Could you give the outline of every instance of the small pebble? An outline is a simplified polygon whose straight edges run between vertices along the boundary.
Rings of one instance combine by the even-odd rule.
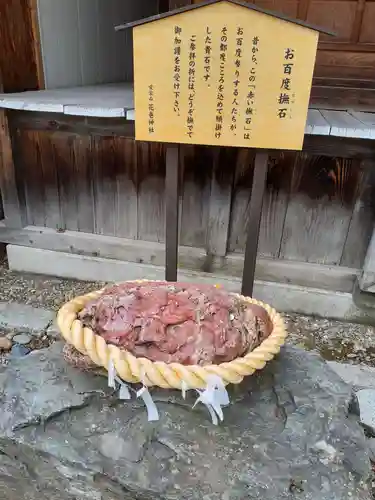
[[[30,353],[31,350],[23,345],[15,344],[14,344],[11,350],[11,355],[14,357],[21,357],[25,356]]]
[[[22,345],[26,345],[30,343],[32,339],[33,338],[29,335],[25,334],[17,334],[19,335],[15,335],[12,340],[16,343]]]
[[[6,337],[0,337],[0,351],[8,351],[10,350],[12,346],[12,342]]]

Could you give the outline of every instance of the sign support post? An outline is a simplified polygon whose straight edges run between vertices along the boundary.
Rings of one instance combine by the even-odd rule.
[[[253,288],[257,253],[259,238],[259,233],[263,201],[267,177],[268,157],[268,153],[263,151],[257,151],[255,158],[249,210],[248,231],[245,252],[242,286],[241,294],[251,297],[253,293]]]
[[[165,230],[166,238],[165,277],[166,281],[177,281],[178,242],[179,201],[179,145],[175,144],[168,144],[166,152],[166,215],[165,219],[166,225]]]

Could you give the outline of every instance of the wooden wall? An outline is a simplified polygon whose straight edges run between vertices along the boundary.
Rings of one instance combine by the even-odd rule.
[[[312,94],[312,103],[337,106],[342,108],[358,105],[362,107],[375,105],[375,0],[252,0],[253,3],[270,10],[281,12],[293,18],[297,18],[333,31],[338,36],[321,35],[316,64],[314,84]],[[204,0],[169,0],[170,9],[193,3],[198,3]]]
[[[15,113],[11,121],[17,177],[26,224],[47,227],[61,231],[67,229],[155,242],[164,242],[164,191],[165,171],[164,146],[156,143],[137,143],[127,136],[124,121],[90,120],[32,113]],[[270,156],[266,195],[263,207],[259,254],[266,257],[361,268],[374,222],[374,170],[358,159],[329,158],[308,153],[279,152]],[[190,146],[183,149],[180,244],[206,249],[209,255],[224,256],[229,252],[240,253],[244,251],[248,222],[249,195],[252,180],[253,156],[252,151],[233,148],[216,149]]]

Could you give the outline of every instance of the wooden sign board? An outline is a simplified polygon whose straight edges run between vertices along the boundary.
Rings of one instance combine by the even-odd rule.
[[[302,148],[319,33],[310,28],[246,7],[235,2],[218,1],[136,26],[133,31],[134,47],[135,112],[136,140],[221,146],[301,150]]]

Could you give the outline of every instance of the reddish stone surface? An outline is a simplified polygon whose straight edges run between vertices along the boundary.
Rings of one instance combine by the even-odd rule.
[[[153,361],[176,362],[187,365],[196,364],[203,365],[230,361],[256,347],[270,334],[272,327],[268,314],[263,308],[240,301],[236,296],[216,287],[179,283],[153,282],[129,282],[108,288],[100,298],[88,304],[80,314],[80,319],[108,342],[119,346],[129,351],[138,357],[145,357]]]

